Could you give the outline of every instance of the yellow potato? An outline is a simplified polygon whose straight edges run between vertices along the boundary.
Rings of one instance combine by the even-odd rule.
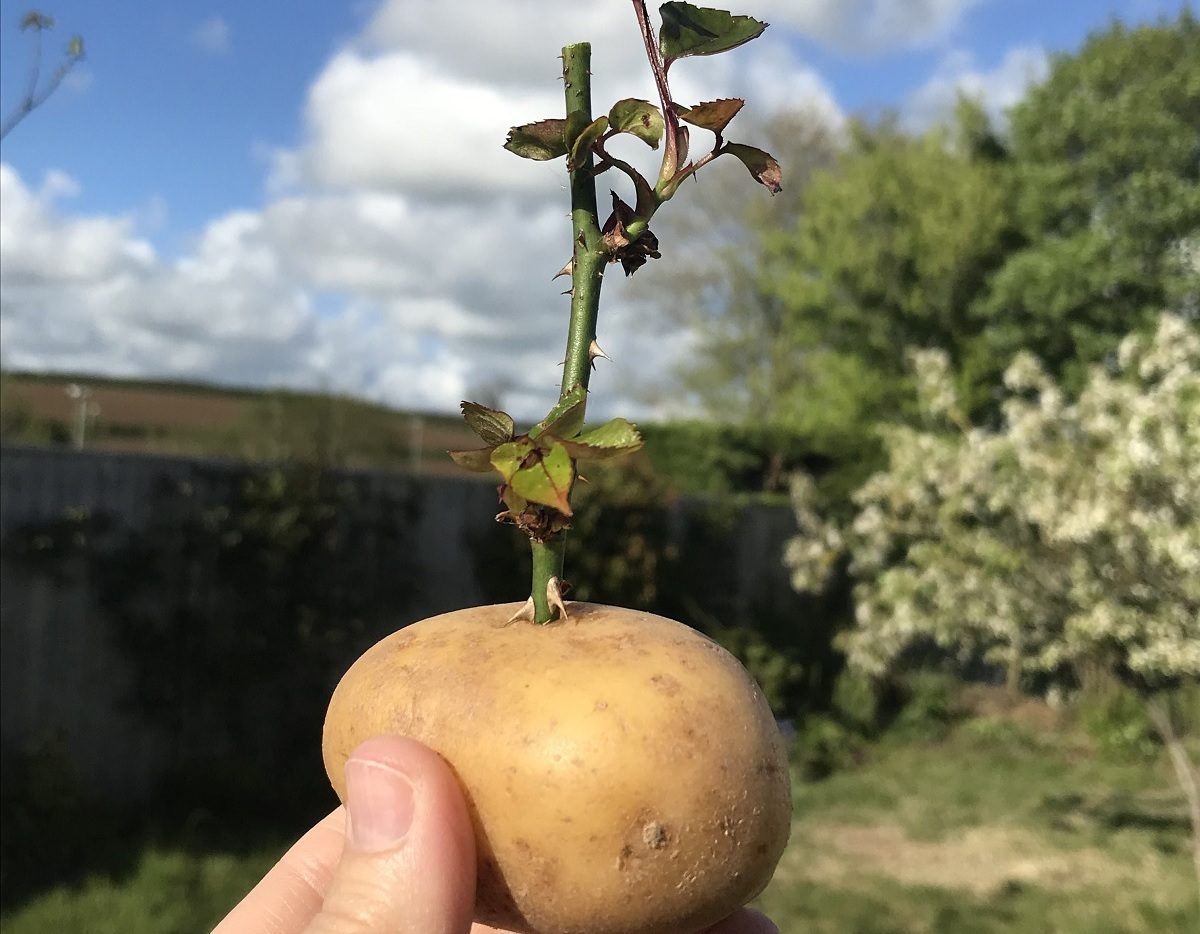
[[[343,767],[352,749],[370,736],[393,733],[414,737],[440,753],[458,775],[469,804],[478,846],[477,918],[487,924],[535,934],[692,934],[714,923],[753,897],[768,883],[788,838],[791,808],[787,761],[774,719],[756,684],[736,660],[715,643],[678,622],[634,610],[579,603],[569,604],[570,620],[539,626],[524,621],[505,625],[518,605],[478,607],[427,619],[384,638],[353,665],[333,694],[325,725],[323,754],[332,785],[344,801]]]

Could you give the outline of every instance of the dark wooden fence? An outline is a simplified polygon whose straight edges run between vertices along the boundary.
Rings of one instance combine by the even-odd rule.
[[[229,495],[229,479],[245,466],[193,459],[69,450],[5,447],[0,454],[0,722],[5,760],[52,744],[89,788],[109,796],[129,798],[145,794],[178,759],[178,742],[128,699],[133,675],[130,661],[114,638],[114,626],[97,600],[98,584],[86,562],[69,555],[50,570],[30,564],[25,553],[38,547],[36,529],[100,514],[126,528],[139,529],[156,519],[154,490],[166,483],[191,490],[198,503],[216,504]],[[351,478],[363,488],[415,503],[408,535],[415,588],[397,616],[365,636],[372,640],[386,631],[432,614],[487,601],[486,587],[476,576],[471,552],[494,525],[495,485],[475,480],[392,473],[356,473]],[[788,580],[779,560],[784,541],[795,529],[789,510],[780,507],[750,506],[739,510],[730,526],[732,566],[727,569],[735,599],[758,600],[767,592],[786,593]],[[686,535],[686,503],[677,505],[670,523],[674,535]]]

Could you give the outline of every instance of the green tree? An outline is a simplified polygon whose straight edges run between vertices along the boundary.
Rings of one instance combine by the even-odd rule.
[[[723,184],[717,176],[745,171],[739,166],[717,162],[699,174],[696,190],[662,219],[663,239],[685,254],[682,261],[637,280],[640,299],[658,307],[672,327],[685,327],[693,342],[687,357],[676,366],[670,392],[682,389],[703,414],[718,425],[762,429],[766,460],[762,484],[767,488],[782,488],[794,449],[800,408],[786,402],[799,380],[798,361],[786,330],[786,313],[779,297],[764,288],[759,271],[763,250],[762,237],[797,215],[811,174],[834,163],[838,150],[837,134],[827,117],[815,111],[798,112],[779,115],[753,130],[788,168],[787,186],[771,200],[738,198],[733,184]],[[729,454],[738,444],[720,446]]]
[[[1102,359],[1130,329],[1147,329],[1164,308],[1194,315],[1200,308],[1200,147],[1197,134],[1200,119],[1200,23],[1186,11],[1177,20],[1130,30],[1119,23],[1092,37],[1076,55],[1058,57],[1046,82],[1033,90],[1011,113],[1011,155],[1016,195],[1014,219],[1025,245],[1008,257],[975,307],[976,323],[982,330],[982,358],[1003,362],[1022,347],[1033,351],[1054,374],[1064,373],[1069,389],[1080,386],[1088,363]]]
[[[1139,693],[1167,748],[1191,816],[1196,874],[1200,884],[1200,780],[1179,734],[1170,701],[1176,687],[1200,684],[1200,489],[1193,479],[1200,474],[1200,328],[1178,316],[1162,315],[1152,339],[1133,334],[1120,342],[1113,367],[1093,366],[1075,402],[1030,353],[1020,353],[1006,371],[1002,429],[977,428],[965,416],[949,379],[945,355],[935,350],[915,353],[924,427],[892,426],[887,433],[888,466],[855,492],[856,516],[847,524],[826,521],[813,506],[811,483],[800,477],[794,493],[800,535],[789,543],[785,558],[799,591],[819,591],[844,559],[854,580],[855,623],[841,641],[852,666],[876,675],[904,663],[911,650],[936,646],[965,664],[980,661],[1006,666],[1014,693],[1026,676],[1075,683],[1086,666],[1106,670]]]
[[[764,236],[763,285],[785,308],[785,332],[798,377],[782,400],[794,409],[803,430],[832,451],[846,446],[847,438],[864,436],[879,419],[900,416],[911,408],[912,390],[902,362],[904,346],[936,346],[947,350],[959,372],[973,372],[974,341],[981,324],[970,315],[971,304],[1012,247],[1011,190],[1004,154],[979,107],[964,101],[954,124],[913,138],[889,121],[877,126],[854,125],[848,147],[833,167],[814,176],[795,222]]]
[[[845,490],[879,463],[880,449],[868,443],[880,421],[910,421],[916,413],[913,381],[903,365],[904,347],[936,348],[948,354],[953,381],[969,416],[994,420],[1000,416],[993,390],[1005,361],[1027,348],[1068,391],[1078,391],[1088,365],[1103,359],[1129,330],[1147,329],[1161,310],[1200,313],[1200,64],[1200,29],[1191,15],[1134,30],[1116,25],[1090,39],[1077,54],[1058,57],[1047,81],[1012,111],[1010,132],[998,133],[978,104],[963,100],[951,124],[914,136],[891,122],[852,125],[845,144],[801,161],[812,173],[785,212],[734,216],[740,239],[715,223],[709,228],[722,249],[709,249],[706,276],[671,286],[675,304],[699,338],[684,383],[710,410],[803,436],[812,450],[846,466],[837,489]],[[791,146],[812,144],[794,132]]]

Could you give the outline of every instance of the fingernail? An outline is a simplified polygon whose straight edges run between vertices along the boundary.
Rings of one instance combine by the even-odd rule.
[[[345,766],[348,820],[347,837],[349,847],[360,852],[375,852],[395,848],[403,841],[411,826],[414,812],[414,788],[409,778],[395,768],[370,760],[350,759]]]

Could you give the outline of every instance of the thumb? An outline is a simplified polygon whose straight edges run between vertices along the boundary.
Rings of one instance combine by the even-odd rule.
[[[476,872],[474,840],[466,806],[454,775],[437,754],[410,738],[378,737],[365,742],[353,751],[345,766],[347,823],[345,848],[321,909],[304,934],[468,934],[473,917]]]

